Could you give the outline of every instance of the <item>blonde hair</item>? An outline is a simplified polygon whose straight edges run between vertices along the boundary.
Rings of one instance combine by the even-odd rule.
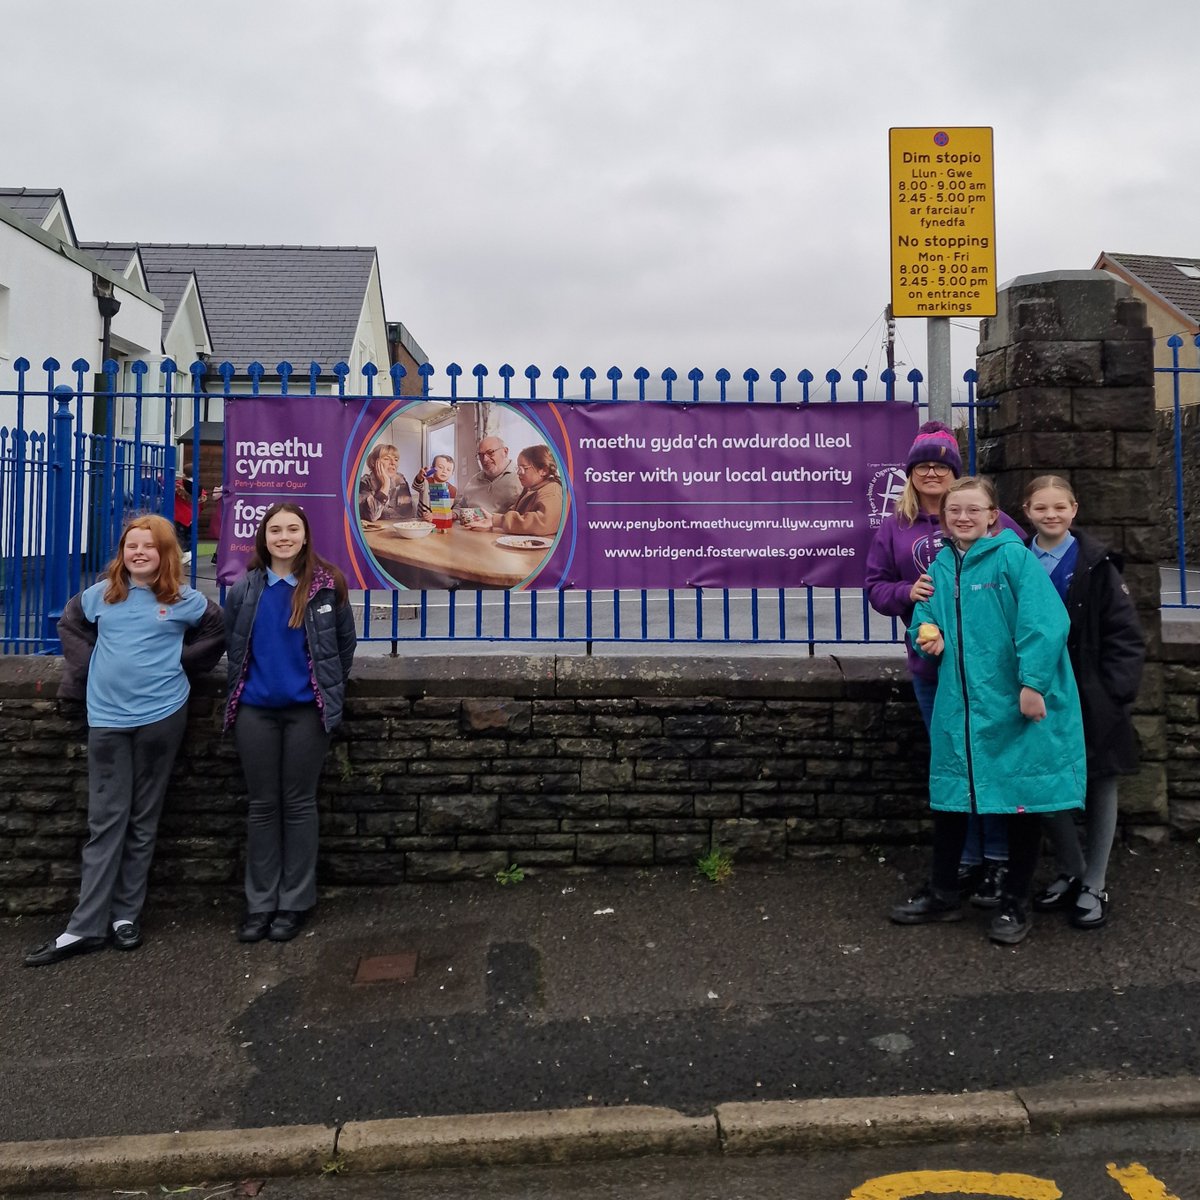
[[[133,518],[124,527],[114,557],[106,569],[105,575],[108,585],[104,595],[105,603],[114,604],[123,602],[128,596],[131,584],[129,571],[124,562],[124,550],[128,534],[134,530],[145,530],[150,532],[159,557],[158,571],[149,586],[158,601],[163,604],[175,604],[180,598],[180,590],[183,580],[182,558],[174,526],[162,516],[149,514]]]
[[[1063,491],[1069,496],[1072,503],[1077,504],[1078,500],[1070,482],[1061,476],[1052,474],[1035,477],[1025,488],[1023,499],[1023,505],[1028,506],[1034,494],[1038,491],[1051,488]]]
[[[921,509],[920,497],[915,488],[912,476],[908,474],[900,496],[894,507],[898,522],[905,527],[910,527],[914,524]]]
[[[947,502],[951,496],[964,490],[973,489],[982,491],[988,499],[989,509],[998,514],[999,509],[998,496],[993,483],[984,477],[963,476],[957,479],[950,485],[942,496],[939,511],[939,516],[944,527],[944,515]],[[995,522],[994,517],[989,523],[989,530]]]

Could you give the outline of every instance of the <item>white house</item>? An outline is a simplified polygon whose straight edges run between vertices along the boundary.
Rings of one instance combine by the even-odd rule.
[[[30,361],[25,388],[46,393],[47,376],[42,364],[51,357],[61,364],[55,383],[75,384],[71,364],[80,358],[90,363],[91,373],[99,372],[106,335],[110,356],[125,367],[134,360],[160,357],[163,302],[148,292],[141,281],[121,275],[78,247],[65,198],[59,189],[0,189],[0,425],[10,425],[15,421],[18,374],[13,364],[21,357]],[[26,429],[45,427],[45,403],[26,404]],[[93,415],[91,404],[84,406],[83,429],[92,429]],[[89,390],[94,384],[90,373],[84,384]]]

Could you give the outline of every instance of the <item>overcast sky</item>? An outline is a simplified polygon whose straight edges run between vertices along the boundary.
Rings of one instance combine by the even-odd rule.
[[[1193,111],[1200,24],[1198,0],[1005,0],[900,0],[338,0],[207,0],[187,5],[156,0],[61,0],[4,7],[2,185],[64,188],[80,239],[378,246],[388,319],[403,320],[434,363],[567,367],[730,370],[882,370],[880,315],[889,298],[888,127],[994,126],[998,277],[1092,265],[1101,250],[1199,256],[1200,128]],[[900,321],[899,359],[925,368],[924,322]],[[954,375],[972,365],[975,333],[956,331]]]

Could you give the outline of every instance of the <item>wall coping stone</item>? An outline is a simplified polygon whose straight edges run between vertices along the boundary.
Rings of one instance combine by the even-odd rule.
[[[511,699],[585,699],[591,697],[690,697],[716,695],[729,698],[816,699],[845,697],[848,684],[872,682],[888,685],[907,680],[905,661],[902,657],[821,655],[809,657],[798,649],[797,656],[624,655],[460,654],[360,658],[354,665],[347,696],[351,704],[356,697],[503,697]],[[0,656],[0,699],[56,699],[62,668],[59,656]],[[193,695],[216,695],[224,692],[224,664],[208,675],[193,682]]]

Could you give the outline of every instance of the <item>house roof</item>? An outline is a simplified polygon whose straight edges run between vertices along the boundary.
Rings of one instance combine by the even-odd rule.
[[[82,243],[80,248],[85,248],[95,258],[118,273],[123,272],[136,252],[136,246],[128,243]]]
[[[372,247],[344,247],[125,243],[83,243],[88,252],[97,256],[111,251],[127,258],[135,249],[140,252],[151,291],[164,301],[164,323],[169,327],[191,273],[196,275],[216,362],[231,361],[242,375],[250,362],[259,361],[271,372],[280,361],[289,361],[299,370],[315,359],[325,370],[350,356],[377,251]]]
[[[73,225],[62,189],[14,188],[0,187],[0,201],[19,216],[42,228],[44,222],[56,203],[61,202],[62,210],[73,241],[77,246]]]
[[[1178,312],[1180,316],[1193,324],[1200,324],[1200,259],[1179,256],[1169,257],[1102,252],[1095,265],[1099,269],[1114,269],[1132,283],[1139,285]]]

